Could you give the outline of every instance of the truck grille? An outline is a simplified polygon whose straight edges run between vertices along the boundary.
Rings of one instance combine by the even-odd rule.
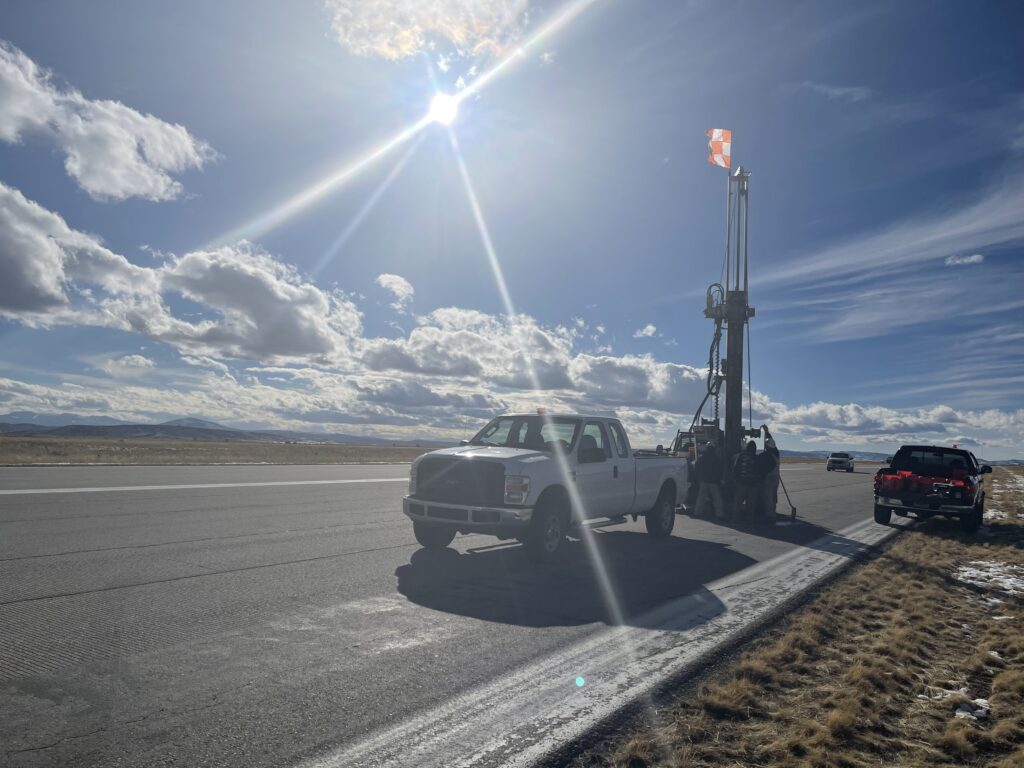
[[[426,457],[419,464],[417,470],[417,482],[415,498],[425,500],[467,505],[501,506],[504,500],[504,466],[499,463],[469,459],[448,457]]]

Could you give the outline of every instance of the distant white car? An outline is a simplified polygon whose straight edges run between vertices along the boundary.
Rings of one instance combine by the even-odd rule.
[[[827,460],[826,465],[827,471],[840,470],[844,470],[847,472],[854,472],[854,459],[849,453],[841,452],[836,452],[830,454]]]

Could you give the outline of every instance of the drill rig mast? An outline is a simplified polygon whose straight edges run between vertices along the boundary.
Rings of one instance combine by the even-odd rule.
[[[709,354],[707,393],[697,410],[688,432],[678,433],[674,447],[675,451],[692,453],[691,458],[696,458],[703,446],[713,442],[719,447],[725,465],[724,486],[727,496],[731,495],[732,487],[731,469],[733,461],[742,448],[744,438],[760,436],[760,429],[748,429],[743,426],[743,402],[744,346],[747,322],[755,315],[755,309],[749,305],[748,226],[748,197],[750,173],[740,166],[728,178],[726,237],[724,273],[725,284],[715,283],[708,288],[705,316],[715,322],[715,330]],[[721,429],[719,414],[720,388],[725,382],[725,430]],[[713,419],[701,418],[703,409],[710,398],[713,404]],[[726,357],[721,357],[719,347],[724,328],[726,338]]]

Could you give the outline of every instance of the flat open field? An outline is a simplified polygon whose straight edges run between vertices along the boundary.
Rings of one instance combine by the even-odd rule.
[[[188,440],[76,438],[32,437],[0,437],[0,465],[112,464],[117,465],[177,465],[253,463],[280,464],[303,464],[405,463],[432,449],[405,446],[336,444],[274,443],[239,441],[197,441]]]
[[[0,437],[0,466],[26,465],[101,464],[124,465],[274,464],[301,464],[405,463],[435,448],[381,445],[274,443],[239,441],[164,440],[151,438],[133,439],[29,437]],[[782,457],[783,464],[824,464],[824,459],[797,457]],[[875,462],[857,462],[874,468]]]

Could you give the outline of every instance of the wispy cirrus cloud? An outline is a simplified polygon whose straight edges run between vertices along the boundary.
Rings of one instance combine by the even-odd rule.
[[[984,254],[976,253],[971,255],[951,255],[945,259],[945,264],[948,266],[962,266],[982,263],[984,260]]]
[[[873,90],[865,86],[846,86],[809,81],[803,81],[800,86],[802,89],[826,96],[829,100],[840,100],[854,103],[866,100],[874,94]]]
[[[184,188],[171,174],[201,168],[216,156],[209,145],[191,135],[185,127],[137,111],[117,101],[88,99],[76,90],[61,88],[54,84],[51,73],[40,67],[19,49],[0,40],[0,140],[17,143],[24,135],[36,133],[46,136],[65,153],[65,171],[92,197],[101,200],[122,200],[133,196],[160,202],[178,197]]]

